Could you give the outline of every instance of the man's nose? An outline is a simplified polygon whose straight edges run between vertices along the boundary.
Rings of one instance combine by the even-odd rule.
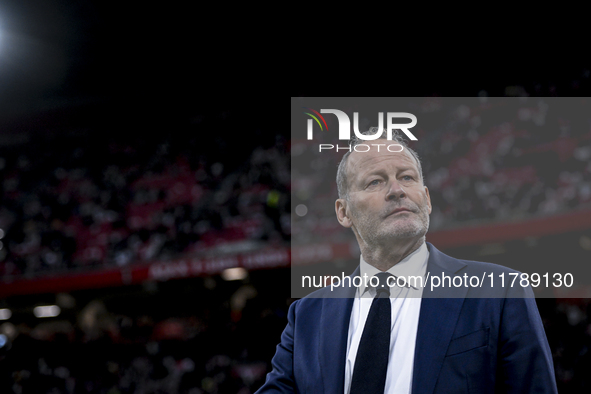
[[[406,196],[405,192],[403,188],[397,180],[393,180],[390,184],[387,193],[386,198],[387,200],[404,198]]]

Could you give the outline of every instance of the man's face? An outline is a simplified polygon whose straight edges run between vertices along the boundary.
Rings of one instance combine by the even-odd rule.
[[[352,228],[360,243],[370,246],[386,245],[393,240],[406,238],[417,239],[425,235],[429,226],[429,215],[431,211],[431,204],[428,189],[424,185],[420,176],[417,163],[412,155],[405,150],[401,152],[389,152],[385,146],[372,146],[369,152],[354,152],[349,156],[347,164],[348,200],[338,199],[336,205],[337,218],[343,226]]]

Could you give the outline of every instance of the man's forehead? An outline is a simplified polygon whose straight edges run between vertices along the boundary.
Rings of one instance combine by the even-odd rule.
[[[418,173],[418,163],[412,154],[406,149],[399,152],[394,152],[388,151],[386,143],[380,146],[373,146],[366,144],[372,148],[366,152],[357,151],[353,151],[350,156],[347,168],[350,175],[354,175],[363,172],[369,171],[380,166],[380,164],[388,163],[395,163],[414,168]],[[382,142],[376,142],[376,145]],[[398,145],[396,148],[399,149]]]

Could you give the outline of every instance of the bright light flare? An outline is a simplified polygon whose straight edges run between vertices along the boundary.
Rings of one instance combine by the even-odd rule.
[[[3,308],[1,309],[0,310],[0,320],[8,320],[12,315],[11,309]]]
[[[39,318],[52,317],[58,316],[60,314],[61,310],[58,305],[48,305],[46,306],[39,306],[34,308],[33,312],[35,316]]]
[[[238,267],[234,268],[229,268],[224,270],[221,275],[223,279],[227,281],[238,280],[242,280],[246,278],[248,274],[247,270],[241,267]]]

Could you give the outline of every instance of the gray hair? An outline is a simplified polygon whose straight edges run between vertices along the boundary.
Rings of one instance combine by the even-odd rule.
[[[355,135],[349,142],[350,148],[344,155],[338,166],[337,175],[336,179],[339,199],[340,198],[348,199],[347,172],[347,162],[349,157],[355,146],[356,146],[366,142]],[[393,130],[392,137],[392,141],[400,145],[410,153],[417,163],[418,168],[421,181],[424,182],[421,163],[418,154],[408,146],[406,142],[398,130]],[[378,131],[378,127],[371,127],[368,131],[362,132],[363,135],[375,135]],[[387,131],[383,130],[383,134]]]

